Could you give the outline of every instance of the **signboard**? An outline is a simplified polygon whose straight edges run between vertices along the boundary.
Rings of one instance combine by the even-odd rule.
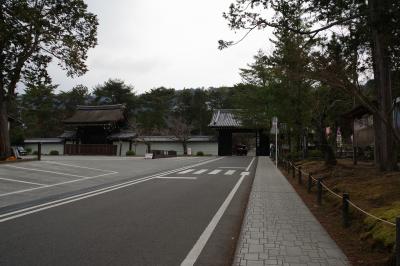
[[[278,118],[277,117],[273,117],[272,120],[272,127],[277,127],[278,123]]]
[[[272,120],[272,126],[270,132],[272,134],[279,134],[278,123],[278,119],[277,117],[273,117]]]

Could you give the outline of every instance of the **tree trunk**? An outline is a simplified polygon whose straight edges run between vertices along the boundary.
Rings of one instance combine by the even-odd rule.
[[[390,60],[390,56],[388,44],[389,33],[385,32],[385,24],[382,22],[386,19],[385,15],[388,10],[388,1],[374,0],[370,0],[369,2],[372,38],[371,46],[372,44],[373,62],[374,76],[377,95],[378,107],[378,111],[389,123],[393,123],[392,106],[392,92]],[[397,169],[397,159],[395,146],[394,135],[390,124],[385,124],[381,119],[377,119],[373,122],[376,123],[375,129],[376,145],[379,149],[376,154],[379,167],[381,171],[392,171]]]
[[[328,165],[335,165],[338,163],[337,162],[334,150],[333,150],[331,144],[330,146],[326,135],[324,124],[324,118],[321,118],[320,125],[319,124],[320,132],[320,149],[324,156],[325,164]]]
[[[187,155],[187,145],[186,141],[183,141],[182,143],[183,147],[183,151],[184,155]]]
[[[4,94],[0,94],[0,160],[5,158],[9,156],[11,147],[10,142],[9,132],[8,125],[8,120],[7,103]]]

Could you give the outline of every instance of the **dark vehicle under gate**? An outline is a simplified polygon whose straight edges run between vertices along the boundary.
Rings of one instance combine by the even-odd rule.
[[[237,144],[235,147],[235,151],[236,155],[241,156],[245,156],[247,155],[248,149],[246,145],[241,144]]]

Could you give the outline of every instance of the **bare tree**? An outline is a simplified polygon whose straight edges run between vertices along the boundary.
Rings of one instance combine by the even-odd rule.
[[[188,141],[191,137],[191,131],[193,130],[193,126],[190,124],[185,122],[182,118],[183,117],[178,117],[170,120],[170,124],[168,130],[169,134],[176,138],[180,143],[182,143],[184,154],[185,155],[187,155],[187,143]]]

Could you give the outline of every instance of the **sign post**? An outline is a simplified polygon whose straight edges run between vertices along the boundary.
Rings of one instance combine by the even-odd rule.
[[[272,127],[274,128],[275,134],[275,162],[277,168],[278,166],[278,147],[277,143],[278,127],[278,119],[277,117],[273,117],[272,120]]]

